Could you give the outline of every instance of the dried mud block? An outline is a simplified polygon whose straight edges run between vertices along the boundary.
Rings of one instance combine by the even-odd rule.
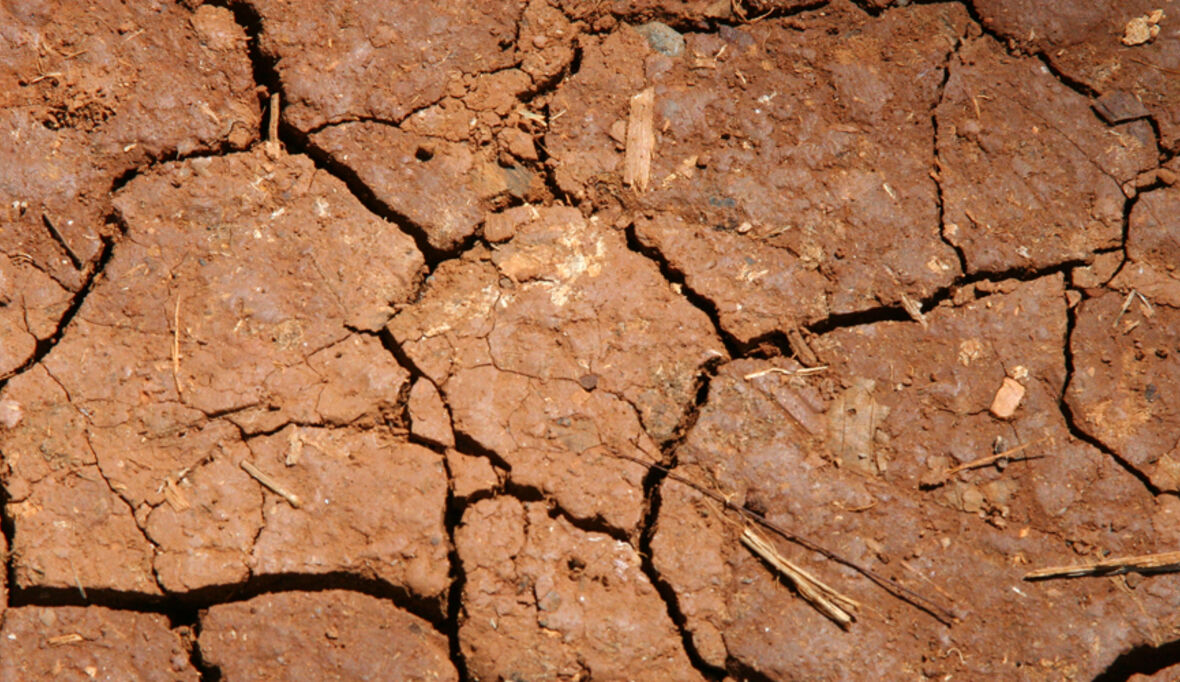
[[[1125,93],[1141,101],[1158,126],[1162,145],[1174,151],[1180,149],[1180,81],[1174,74],[1180,67],[1180,43],[1174,31],[1176,12],[1160,0],[1073,0],[1069,2],[1043,3],[1027,0],[980,0],[974,7],[987,28],[1009,39],[1011,43],[1027,50],[1044,54],[1058,72],[1103,96],[1117,92]],[[1163,8],[1166,16],[1158,23],[1159,35],[1146,44],[1127,46],[1123,42],[1127,25],[1137,19],[1149,19],[1154,11]],[[1152,22],[1143,21],[1149,40]]]
[[[444,392],[455,429],[501,457],[511,468],[512,481],[553,494],[562,507],[578,519],[600,517],[618,528],[633,529],[640,516],[642,469],[613,455],[659,458],[655,442],[672,437],[696,391],[697,376],[704,364],[725,354],[705,315],[674,293],[651,262],[627,248],[623,235],[569,208],[536,209],[533,220],[517,226],[514,237],[491,252],[478,249],[439,265],[420,300],[397,314],[388,327],[409,358]]]
[[[247,601],[216,605],[202,613],[199,644],[203,662],[219,669],[226,680],[274,678],[297,680],[349,679],[458,680],[458,674],[449,659],[447,639],[427,622],[383,600],[349,591],[333,590],[313,593],[293,592],[261,595]]]
[[[1180,312],[1169,306],[1148,306],[1133,293],[1111,292],[1081,303],[1071,341],[1075,369],[1065,397],[1081,428],[1151,479],[1153,484],[1165,491],[1180,491],[1180,408],[1174,398],[1180,391],[1180,369],[1175,361],[1180,349],[1175,331],[1180,323]]]
[[[184,592],[209,586],[228,585],[243,582],[250,577],[249,556],[263,523],[262,496],[257,484],[239,466],[248,455],[240,443],[221,444],[219,456],[197,467],[190,474],[165,480],[163,484],[165,503],[142,513],[144,531],[158,548],[154,566],[157,579],[165,591],[173,593]]]
[[[457,497],[469,497],[476,493],[491,491],[501,483],[489,459],[482,457],[465,454],[448,448],[446,455],[451,477],[453,494]]]
[[[934,130],[926,113],[937,104],[944,62],[967,24],[966,12],[956,5],[914,6],[873,19],[848,3],[835,3],[816,13],[687,36],[687,50],[677,59],[655,52],[638,32],[624,25],[603,38],[586,39],[581,69],[557,88],[550,109],[566,113],[552,121],[544,144],[556,161],[555,178],[564,191],[597,204],[614,202],[608,179],[624,174],[623,138],[631,95],[654,88],[654,141],[650,189],[632,200],[648,210],[668,212],[635,226],[640,241],[659,252],[693,289],[717,304],[725,329],[742,341],[839,314],[898,303],[904,295],[919,300],[948,285],[958,273],[957,254],[940,239],[937,186],[928,173],[935,163],[930,143]]]
[[[0,254],[26,259],[51,279],[31,274],[15,283],[19,295],[25,296],[34,322],[44,314],[56,321],[65,309],[54,283],[67,291],[78,291],[102,250],[112,184],[128,172],[165,156],[247,145],[257,137],[259,111],[245,33],[226,9],[205,6],[191,13],[179,6],[111,5],[54,9],[31,2],[0,6],[0,128],[7,132],[0,140]]]
[[[255,138],[259,117],[245,35],[228,10],[204,6],[191,15],[176,6],[154,11],[137,6],[108,6],[48,13],[31,5],[0,6],[0,128],[10,133],[0,138],[0,379],[17,370],[33,356],[37,341],[49,339],[102,251],[112,183],[132,169],[171,153],[186,154],[222,146],[243,147]],[[219,37],[212,45],[205,38],[213,33]]]
[[[40,237],[24,234],[27,230],[15,221],[0,218],[0,380],[17,372],[34,357],[38,342],[52,337],[72,299],[71,291],[56,281],[22,249],[34,245],[8,243],[11,239],[20,236],[28,242],[44,242],[50,239],[47,233]],[[7,209],[0,205],[0,213]]]
[[[715,305],[722,328],[743,344],[775,330],[795,327],[827,317],[831,307],[823,293],[831,288],[831,281],[816,267],[790,255],[789,251],[759,243],[733,231],[720,231],[703,224],[691,223],[671,214],[661,213],[650,219],[640,217],[635,224],[636,233],[643,244],[656,248],[677,270],[685,273],[685,282],[694,291],[704,296]],[[953,257],[941,262],[950,271]]]
[[[707,663],[723,667],[731,658],[772,679],[840,677],[848,669],[871,669],[884,678],[901,678],[920,670],[928,676],[1020,676],[1045,664],[1047,676],[1094,677],[1119,654],[1180,622],[1171,606],[1177,588],[1160,580],[1132,596],[1106,581],[1019,582],[1027,568],[1079,561],[1078,552],[1145,553],[1173,545],[1180,536],[1175,525],[1156,523],[1157,505],[1140,483],[1099,451],[1072,439],[1056,404],[1065,375],[1060,345],[1066,324],[1062,279],[1050,276],[957,308],[938,308],[927,315],[928,324],[882,322],[833,332],[815,341],[831,370],[806,377],[767,373],[767,362],[744,360],[729,363],[711,382],[708,399],[678,455],[679,473],[769,517],[774,522],[933,600],[962,619],[950,629],[883,591],[853,571],[779,540],[779,552],[865,606],[847,634],[794,594],[739,542],[740,527],[719,517],[720,507],[681,482],[666,480],[652,547],[654,566],[674,590],[696,650]],[[873,475],[840,464],[828,445],[828,418],[836,399],[857,381],[888,412],[873,437],[874,458],[888,464]],[[1048,435],[1053,439],[1020,453],[1043,458],[965,472],[935,490],[919,490],[918,478],[934,458],[972,459],[991,454],[998,435],[1008,447]],[[1027,371],[1028,395],[1012,421],[996,421],[985,413],[997,384],[1020,364]],[[1057,624],[1049,633],[1042,626],[1047,612]],[[963,497],[977,508],[964,514]]]
[[[312,144],[341,164],[350,168],[381,202],[422,228],[432,248],[443,250],[453,249],[474,233],[481,222],[489,200],[509,187],[507,181],[497,182],[494,176],[507,172],[485,154],[473,154],[466,142],[454,142],[400,130],[382,123],[360,122],[329,127],[310,136]],[[521,196],[527,193],[530,183],[526,181],[518,190]]]
[[[129,315],[153,349],[154,394],[177,398],[173,372],[180,385],[180,400],[208,414],[224,413],[248,431],[273,430],[289,420],[310,423],[374,416],[394,403],[407,375],[374,338],[353,336],[346,327],[378,330],[393,313],[392,305],[412,298],[423,273],[423,259],[410,237],[367,211],[340,182],[316,169],[307,157],[284,157],[273,163],[260,152],[192,161],[135,180],[120,192],[114,203],[128,226],[129,240],[108,266],[110,281],[126,280],[118,287],[99,287],[80,315],[95,324],[125,324]],[[177,368],[170,356],[180,320]]]
[[[25,413],[15,429],[0,431],[7,469],[4,481],[14,501],[37,506],[37,514],[16,522],[17,545],[29,542],[21,583],[154,591],[153,569],[165,590],[179,592],[246,579],[252,543],[262,522],[260,485],[239,467],[249,455],[240,432],[276,429],[287,423],[372,425],[395,409],[409,376],[373,336],[352,333],[347,327],[374,328],[388,320],[392,304],[406,301],[414,294],[424,262],[409,237],[367,212],[343,186],[300,156],[271,161],[261,151],[169,165],[129,182],[114,200],[128,231],[65,335],[39,367],[11,380],[0,399],[14,401]],[[104,536],[63,525],[61,542],[45,543],[23,529],[77,515],[107,519],[120,541],[86,542]],[[53,477],[74,482],[62,492],[51,491]],[[43,576],[31,570],[56,565]]]
[[[1155,165],[1157,152],[1153,134],[1140,135],[1138,122],[1110,129],[1091,111],[1091,102],[1064,85],[1038,59],[1009,57],[990,37],[968,42],[952,59],[944,96],[936,111],[938,162],[944,205],[944,235],[963,252],[969,272],[1046,268],[1068,260],[1089,260],[1097,249],[1117,247],[1121,243],[1124,202],[1123,184]]]
[[[0,474],[6,493],[6,517],[12,520],[14,531],[12,548],[13,587],[104,588],[143,593],[159,593],[152,569],[154,549],[133,520],[130,508],[105,478],[86,439],[87,424],[84,414],[71,405],[62,387],[41,364],[11,380],[0,395],[2,401],[25,416],[10,427],[0,428],[0,451],[4,452]]]
[[[115,610],[99,607],[28,607],[8,609],[0,632],[0,679],[7,680],[135,680],[154,681],[198,680],[200,676],[189,661],[189,653],[177,633],[170,630],[167,617],[157,614]]]
[[[456,533],[456,546],[466,574],[463,598],[465,617],[460,626],[460,647],[470,672],[476,679],[701,679],[688,658],[659,594],[640,568],[640,557],[633,547],[604,534],[580,530],[561,517],[552,518],[541,503],[521,504],[517,499],[502,497],[480,502],[468,508]]]
[[[1125,292],[1134,290],[1153,303],[1167,306],[1173,309],[1180,308],[1180,214],[1180,186],[1172,186],[1141,194],[1130,215],[1126,247],[1127,261],[1111,282],[1111,287]]]
[[[411,424],[411,431],[415,437],[449,448],[455,444],[450,415],[436,386],[427,379],[418,379],[411,388],[408,400],[408,407]]]
[[[257,437],[249,442],[253,463],[301,501],[298,509],[269,489],[262,510],[264,521],[254,546],[250,565],[254,575],[349,572],[403,587],[424,598],[437,598],[449,584],[448,544],[444,518],[448,482],[441,455],[398,439],[382,427],[363,431],[289,426],[274,435]]]
[[[284,106],[283,117],[301,130],[308,131],[331,123],[364,118],[397,122],[413,111],[436,102],[454,88],[462,89],[468,76],[505,69],[518,61],[515,46],[517,23],[521,16],[521,3],[505,0],[476,3],[447,0],[429,4],[401,3],[387,5],[344,3],[327,6],[313,2],[255,3],[262,25],[259,45],[265,54],[278,60],[276,66],[288,99]]]

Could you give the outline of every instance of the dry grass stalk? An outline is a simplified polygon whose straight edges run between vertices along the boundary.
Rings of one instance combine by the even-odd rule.
[[[742,542],[756,554],[769,563],[792,583],[801,596],[819,611],[846,630],[855,619],[848,611],[861,606],[858,602],[844,595],[786,559],[771,545],[769,541],[751,527],[746,527],[741,537]]]
[[[181,296],[178,294],[174,310],[174,332],[172,348],[172,371],[178,396],[183,392],[180,376],[180,369],[179,365],[180,357],[180,334],[179,317],[181,300]]]
[[[917,322],[925,329],[929,328],[929,324],[921,309],[921,304],[903,293],[901,296],[901,303],[903,308],[907,314],[913,321]]]
[[[654,143],[653,115],[654,111],[654,88],[648,88],[630,98],[630,111],[627,124],[624,166],[624,183],[640,192],[645,191],[649,185]]]
[[[175,511],[182,512],[190,508],[191,505],[186,496],[179,487],[174,479],[170,477],[166,480],[164,488],[164,498]]]
[[[50,646],[59,646],[81,642],[86,640],[81,634],[75,633],[71,633],[62,635],[51,637],[46,640]]]
[[[1024,443],[999,453],[977,459],[943,471],[934,471],[922,481],[922,487],[929,488],[941,486],[962,471],[984,467],[1003,460],[1009,460],[1015,454],[1033,445],[1049,440],[1048,436]],[[1026,457],[1013,460],[1011,461],[1022,461],[1039,457]]]
[[[771,374],[780,374],[790,376],[805,376],[821,372],[828,369],[827,365],[812,367],[804,367],[793,370],[781,368],[770,368],[754,372],[744,375],[744,380],[749,380]]]
[[[279,126],[280,114],[280,97],[279,93],[272,93],[270,97],[268,113],[267,138],[264,143],[264,149],[269,157],[276,160],[280,151]]]
[[[1039,580],[1055,578],[1067,578],[1097,576],[1105,577],[1130,573],[1148,574],[1180,571],[1180,551],[1108,559],[1071,566],[1051,567],[1025,573],[1024,580]]]
[[[273,478],[263,472],[250,462],[244,459],[240,465],[243,470],[258,481],[263,485],[288,501],[293,507],[298,508],[302,505],[299,497],[287,489],[281,484]]]

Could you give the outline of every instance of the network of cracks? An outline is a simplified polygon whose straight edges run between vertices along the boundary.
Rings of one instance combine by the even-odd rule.
[[[1177,329],[1180,324],[1180,160],[1180,39],[1169,13],[1143,2],[1042,4],[1007,0],[925,3],[501,0],[406,5],[233,2],[89,7],[10,3],[3,10],[0,164],[0,467],[4,570],[0,586],[0,676],[180,679],[806,679],[998,677],[1127,680],[1169,675],[1179,660],[1175,581],[1168,574],[1023,581],[1032,569],[1168,551],[1180,536]],[[830,616],[749,539],[752,534],[844,596],[849,622]]]

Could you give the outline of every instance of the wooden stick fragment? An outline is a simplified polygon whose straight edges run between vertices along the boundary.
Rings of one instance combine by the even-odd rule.
[[[181,296],[178,294],[174,310],[174,335],[172,347],[172,371],[178,396],[182,394],[183,390],[180,378],[180,368],[179,366],[180,354],[179,346],[180,342],[180,334],[179,317],[181,300]]]
[[[273,478],[264,473],[249,461],[243,460],[240,465],[243,470],[258,481],[263,485],[288,501],[292,507],[297,508],[301,507],[301,501],[299,497],[287,489]]]
[[[264,148],[268,156],[276,160],[280,151],[279,129],[280,103],[280,94],[276,92],[271,94],[268,113],[267,139],[264,143]]]
[[[278,133],[280,102],[280,94],[276,92],[271,94],[268,113],[268,140],[273,141],[277,143],[279,139]]]
[[[741,537],[741,541],[756,554],[770,564],[792,583],[802,597],[823,614],[835,622],[843,629],[848,629],[854,618],[848,611],[861,606],[858,602],[832,588],[784,558],[769,542],[752,528],[746,527]]]
[[[1050,439],[1046,436],[1035,440],[1024,443],[996,454],[979,458],[944,471],[933,471],[931,477],[923,477],[922,488],[933,488],[943,485],[955,475],[963,471],[987,466],[1002,460],[1011,459],[1013,455],[1031,446]],[[1011,461],[1024,461],[1039,458],[1039,455],[1015,459]]]
[[[648,189],[654,144],[653,113],[654,107],[654,88],[648,88],[630,98],[630,111],[627,124],[623,179],[625,184],[641,192]]]
[[[794,370],[774,367],[754,372],[744,375],[744,380],[750,380],[770,374],[780,374],[790,376],[804,376],[817,373],[828,369],[827,365],[812,367],[804,367]]]
[[[81,634],[75,633],[69,633],[48,638],[46,641],[51,646],[60,646],[85,641],[85,639]]]
[[[1153,573],[1180,572],[1180,551],[1108,559],[1071,566],[1049,567],[1032,571],[1025,574],[1023,579],[1031,581],[1058,578],[1069,578],[1094,576],[1103,577],[1132,573],[1149,574]]]

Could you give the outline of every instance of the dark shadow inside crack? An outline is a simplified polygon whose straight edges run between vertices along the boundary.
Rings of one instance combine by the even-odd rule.
[[[1121,654],[1100,674],[1094,678],[1094,682],[1125,682],[1139,676],[1151,676],[1180,663],[1180,638],[1157,645],[1141,645]]]
[[[116,239],[109,237],[102,237],[102,248],[94,265],[79,289],[73,296],[69,304],[59,320],[53,333],[42,339],[37,339],[32,355],[22,364],[5,375],[0,376],[0,390],[3,390],[9,379],[22,373],[41,362],[61,340],[70,324],[104,272],[112,257]],[[116,226],[119,234],[125,234],[127,226],[114,214],[110,214],[104,218],[107,223]]]
[[[1122,217],[1122,230],[1119,250],[1122,250],[1122,260],[1104,285],[1117,277],[1127,265],[1129,258],[1127,247],[1129,242],[1131,218],[1133,212],[1141,197],[1146,193],[1168,187],[1163,181],[1157,179],[1150,183],[1137,189],[1136,193],[1124,202]],[[1158,133],[1156,138],[1158,143],[1159,138]]]
[[[1063,346],[1065,376],[1058,402],[1061,413],[1071,436],[1090,445],[1109,457],[1135,478],[1154,496],[1159,496],[1161,491],[1150,479],[1147,475],[1132,463],[1121,456],[1112,448],[1095,436],[1083,429],[1066,397],[1076,371],[1072,342],[1074,333],[1077,327],[1077,306],[1067,308],[1067,324]]]
[[[948,246],[954,250],[958,259],[960,273],[968,273],[968,265],[966,255],[962,247],[953,243],[946,233],[945,204],[942,176],[942,167],[940,151],[938,140],[939,132],[938,109],[942,104],[944,99],[946,86],[950,78],[950,69],[951,63],[963,42],[961,37],[947,54],[942,67],[942,79],[938,87],[934,105],[930,113],[932,140],[933,171],[931,175],[935,185],[936,194],[935,196],[940,239]]]
[[[643,487],[645,504],[639,532],[638,547],[642,571],[655,588],[664,604],[669,617],[679,633],[683,647],[691,663],[706,679],[719,680],[726,678],[726,671],[706,662],[696,646],[674,587],[659,573],[654,564],[653,540],[655,535],[662,503],[662,487],[669,474],[677,465],[677,450],[691,430],[708,398],[711,381],[722,363],[716,361],[699,376],[695,400],[687,411],[676,440],[663,446],[660,466],[648,467],[643,479]]]
[[[741,680],[744,682],[775,682],[775,679],[765,674],[742,661],[731,655],[727,658],[726,669],[731,679]]]
[[[445,618],[436,626],[447,637],[450,660],[457,669],[460,681],[469,679],[466,659],[462,653],[460,634],[460,624],[463,616],[462,607],[463,590],[466,583],[466,573],[463,568],[455,539],[456,530],[461,523],[464,512],[467,506],[475,501],[475,497],[461,498],[454,493],[454,477],[449,463],[443,459],[448,481],[444,526],[450,546],[448,554],[450,583],[447,594]]]
[[[16,608],[27,606],[55,607],[66,606],[100,606],[116,610],[163,614],[179,625],[191,622],[191,613],[219,604],[246,601],[262,595],[286,592],[303,592],[312,593],[336,590],[351,591],[386,601],[438,627],[445,621],[446,609],[443,598],[428,598],[410,593],[406,588],[380,580],[342,571],[321,573],[281,573],[251,577],[244,582],[204,587],[186,592],[157,595],[104,588],[48,587],[33,586],[22,588],[10,584],[9,607]]]
[[[420,252],[424,255],[429,273],[440,262],[469,247],[467,243],[451,251],[441,251],[431,246],[423,229],[387,205],[348,167],[338,162],[328,153],[312,144],[309,132],[299,130],[280,118],[278,125],[279,140],[291,153],[308,155],[318,168],[341,180],[367,210],[396,226],[412,238]],[[248,54],[252,65],[254,79],[259,87],[260,106],[268,115],[262,117],[260,137],[266,139],[269,122],[269,95],[274,94],[280,95],[280,105],[287,98],[277,66],[278,59],[263,52],[260,45],[260,37],[263,30],[261,15],[253,6],[240,0],[220,0],[213,4],[230,10],[249,38]]]
[[[687,284],[685,274],[674,267],[659,249],[654,246],[645,245],[639,237],[635,226],[633,222],[625,228],[627,248],[642,256],[655,264],[664,279],[680,288],[682,296],[691,304],[706,315],[731,358],[736,358],[742,355],[744,347],[733,335],[726,331],[721,322],[719,310],[716,303]]]
[[[282,83],[277,68],[278,59],[266,54],[261,50],[260,39],[263,30],[261,17],[255,7],[241,0],[213,0],[209,4],[227,9],[233,14],[234,20],[243,30],[247,37],[247,50],[252,69],[253,80],[257,86],[257,95],[260,109],[264,114],[260,121],[259,139],[266,139],[268,119],[266,115],[270,94],[283,92]]]
[[[340,180],[368,211],[397,227],[414,240],[416,246],[425,258],[427,273],[431,273],[442,261],[452,258],[470,248],[477,238],[474,234],[468,236],[454,247],[449,249],[440,249],[430,244],[425,229],[394,209],[378,197],[374,191],[363,181],[355,170],[340,162],[328,152],[312,143],[308,135],[285,123],[280,123],[280,138],[291,153],[308,155],[317,168]]]
[[[13,546],[15,535],[15,521],[8,511],[8,506],[10,499],[6,486],[0,485],[0,532],[4,536],[5,543],[2,554],[4,566],[4,583],[10,591],[16,583],[16,567]],[[4,460],[4,453],[0,449],[0,461]]]

